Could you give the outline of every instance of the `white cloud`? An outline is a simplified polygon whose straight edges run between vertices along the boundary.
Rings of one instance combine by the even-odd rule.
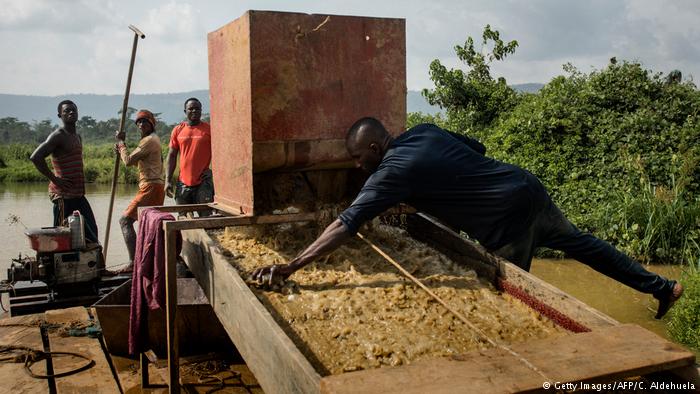
[[[208,84],[206,34],[241,16],[248,9],[257,9],[406,18],[407,32],[407,86],[414,90],[432,86],[428,76],[428,64],[437,57],[447,66],[464,67],[456,59],[453,48],[471,35],[479,43],[483,27],[487,24],[500,31],[504,40],[517,39],[520,45],[513,56],[493,66],[494,74],[506,77],[510,83],[544,82],[561,73],[561,64],[571,62],[584,71],[604,66],[610,57],[642,61],[646,67],[666,72],[677,67],[686,74],[700,75],[700,3],[692,0],[670,1],[642,0],[592,1],[554,0],[505,1],[407,0],[402,2],[388,1],[301,0],[295,1],[253,0],[221,1],[157,0],[146,2],[127,0],[117,2],[78,0],[55,1],[43,0],[0,0],[0,51],[6,55],[0,65],[0,93],[55,95],[72,92],[121,94],[124,89],[133,35],[126,27],[132,23],[144,31],[147,39],[140,41],[132,88],[135,93],[173,92],[206,88]]]
[[[200,9],[195,10],[191,4],[171,1],[161,6],[148,11],[148,17],[144,24],[148,28],[149,34],[156,38],[162,38],[174,41],[186,40],[191,40],[194,35],[199,35],[207,32],[201,27],[200,20]]]

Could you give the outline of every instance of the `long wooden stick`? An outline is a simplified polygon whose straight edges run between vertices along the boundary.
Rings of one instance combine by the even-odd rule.
[[[124,97],[119,128],[119,132],[124,132],[128,106],[128,102],[136,52],[139,38],[145,39],[145,35],[137,28],[130,24],[128,28],[134,32],[134,36],[130,63]],[[112,180],[110,200],[103,247],[103,259],[106,266],[112,215],[120,162],[120,156],[118,152],[116,155]]]
[[[406,270],[396,261],[373,243],[358,232],[357,236],[369,245],[375,251],[381,256],[393,265],[404,275],[424,290],[450,312],[462,321],[466,325],[486,340],[492,345],[508,352],[522,362],[529,368],[540,375],[548,382],[553,382],[543,372],[522,356],[504,344],[499,343],[492,339],[483,331],[474,325],[462,314],[450,306],[443,300],[426,286],[418,279]]]

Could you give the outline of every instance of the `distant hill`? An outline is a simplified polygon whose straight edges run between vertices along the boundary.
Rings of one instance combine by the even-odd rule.
[[[407,91],[407,112],[421,112],[425,114],[433,115],[442,111],[438,106],[434,106],[430,105],[427,101],[422,95],[420,91]]]
[[[22,121],[40,121],[48,118],[54,123],[58,123],[56,106],[61,100],[68,99],[74,101],[79,109],[79,116],[89,116],[97,120],[105,120],[118,117],[123,104],[123,95],[69,94],[58,96],[36,96],[0,94],[0,118],[9,117],[15,117]],[[159,118],[168,123],[174,123],[184,119],[183,106],[185,99],[192,97],[196,97],[202,102],[204,114],[209,112],[209,97],[208,90],[198,90],[189,92],[158,94],[132,94],[129,99],[129,107],[138,108],[148,108],[155,112],[161,112]]]
[[[535,93],[539,91],[544,85],[545,84],[539,83],[527,83],[523,84],[519,84],[511,85],[511,87],[517,91],[521,92],[530,93]]]
[[[56,106],[62,99],[70,99],[78,105],[80,116],[89,116],[99,121],[118,117],[118,112],[122,109],[123,95],[69,94],[58,96],[39,96],[0,94],[0,118],[12,117],[29,122],[50,119],[53,123],[57,123],[56,112]],[[209,113],[209,95],[208,90],[197,90],[188,92],[156,94],[131,94],[129,101],[129,106],[135,108],[148,108],[155,112],[161,112],[159,118],[167,123],[175,123],[184,119],[182,108],[184,101],[190,97],[196,97],[203,103],[203,113]],[[439,107],[430,105],[419,91],[407,91],[407,112],[422,112],[426,114],[435,114],[441,111]],[[512,85],[514,89],[524,92],[537,92],[544,84],[533,83]]]

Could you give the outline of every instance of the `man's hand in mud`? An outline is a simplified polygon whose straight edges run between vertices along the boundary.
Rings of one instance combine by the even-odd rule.
[[[260,287],[265,287],[282,286],[287,278],[295,271],[289,264],[276,264],[256,269],[249,278],[256,285]]]

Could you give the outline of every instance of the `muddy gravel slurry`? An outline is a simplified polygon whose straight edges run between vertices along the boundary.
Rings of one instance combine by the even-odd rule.
[[[454,355],[491,346],[486,340],[454,316],[359,239],[355,238],[329,256],[294,273],[283,288],[271,291],[250,287],[295,343],[319,372],[324,375],[391,365],[400,365],[427,358]],[[364,234],[493,340],[508,344],[556,335],[563,335],[567,332],[525,305],[478,279],[474,271],[464,268],[433,249],[413,239],[404,230],[376,223]],[[209,232],[219,242],[225,255],[244,278],[257,267],[288,262],[313,241],[320,231],[318,224],[285,224],[281,225],[236,227]]]

